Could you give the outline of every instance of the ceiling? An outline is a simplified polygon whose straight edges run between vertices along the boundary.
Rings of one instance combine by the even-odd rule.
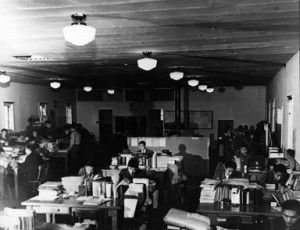
[[[92,84],[96,87],[105,88],[168,87],[177,85],[183,86],[190,77],[197,77],[201,82],[217,86],[266,85],[272,78],[299,49],[299,0],[189,0],[168,0],[25,0],[1,0],[0,17],[0,70],[5,71],[11,76],[12,81],[41,84],[49,84],[50,79],[60,79],[65,87],[80,87],[86,83]],[[61,29],[71,24],[71,16],[75,13],[85,13],[87,17],[87,24],[97,29],[96,40],[83,47],[77,47],[65,41]],[[142,70],[137,67],[137,59],[143,58],[142,51],[152,51],[152,57],[158,60],[157,68],[148,72]],[[12,57],[19,55],[40,55],[51,59],[44,61],[25,61]],[[185,73],[185,78],[177,82],[170,79],[168,74],[176,68]]]

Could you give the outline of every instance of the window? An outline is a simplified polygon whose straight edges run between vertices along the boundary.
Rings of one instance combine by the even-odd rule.
[[[163,121],[164,121],[164,110],[162,108],[160,111],[160,120]]]
[[[40,119],[41,121],[45,121],[48,120],[47,113],[47,103],[41,102],[39,104],[39,113]]]
[[[66,123],[68,124],[72,124],[72,105],[73,104],[69,103],[67,104],[66,105]]]
[[[4,128],[11,130],[14,130],[14,103],[12,102],[4,102],[3,107],[4,126]]]

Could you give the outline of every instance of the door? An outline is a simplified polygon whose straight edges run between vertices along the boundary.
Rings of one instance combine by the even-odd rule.
[[[230,128],[233,129],[233,120],[218,120],[218,138],[222,136],[223,133],[226,128]]]
[[[113,132],[113,111],[111,110],[99,110],[98,113],[99,134],[99,140],[101,144],[104,144],[109,142],[112,136]]]
[[[151,137],[162,136],[163,134],[163,118],[161,113],[162,113],[161,109],[150,109],[149,111],[148,109],[147,126],[147,136],[153,136]]]

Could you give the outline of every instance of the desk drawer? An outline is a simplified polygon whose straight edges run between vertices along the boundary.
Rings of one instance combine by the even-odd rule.
[[[33,209],[34,209],[36,213],[46,213],[63,214],[70,214],[71,212],[70,213],[70,208],[68,207],[57,207],[53,206],[45,207],[38,206],[34,206]]]

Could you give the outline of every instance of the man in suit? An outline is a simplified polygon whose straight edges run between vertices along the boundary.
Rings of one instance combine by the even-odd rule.
[[[145,171],[140,169],[139,167],[139,163],[137,159],[135,158],[131,158],[128,163],[128,167],[124,169],[121,170],[119,174],[120,178],[120,181],[124,180],[128,182],[129,183],[127,184],[132,183],[133,178],[147,178],[146,173]]]
[[[282,205],[282,217],[276,218],[274,219],[273,224],[273,228],[271,229],[278,230],[299,230],[300,228],[300,202],[296,200],[286,200]]]
[[[144,141],[140,141],[139,143],[139,147],[138,154],[144,156],[148,156],[146,157],[151,158],[153,156],[154,152],[151,150],[146,148],[146,142]]]
[[[224,166],[220,166],[220,167],[216,169],[214,177],[215,179],[224,180],[222,179],[237,178],[241,178],[242,176],[240,172],[236,171],[237,165],[234,161],[230,160],[228,161],[226,161]]]
[[[267,183],[268,184],[275,184],[277,189],[278,189],[283,186],[285,186],[287,180],[289,176],[288,176],[286,168],[283,164],[276,164],[273,169],[265,172],[261,177],[258,183],[263,186],[265,187]]]

